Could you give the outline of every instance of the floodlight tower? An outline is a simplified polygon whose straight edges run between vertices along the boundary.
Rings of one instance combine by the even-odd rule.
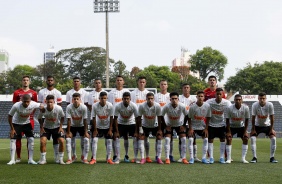
[[[119,0],[95,0],[93,1],[94,5],[94,13],[106,13],[106,87],[109,88],[109,44],[108,27],[108,12],[117,12],[117,14],[120,10]]]

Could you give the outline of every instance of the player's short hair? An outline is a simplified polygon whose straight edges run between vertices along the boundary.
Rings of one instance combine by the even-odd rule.
[[[74,93],[72,96],[73,98],[82,96],[79,94],[81,93]]]
[[[94,79],[94,83],[96,81],[101,81],[101,82],[103,81],[99,78]]]
[[[50,75],[49,76],[48,74],[47,79],[52,78],[54,79],[54,76]]]
[[[138,81],[144,79],[146,80],[146,77],[144,76],[139,76],[137,80]]]
[[[128,92],[124,92],[122,96],[124,99],[124,97],[128,97],[129,96],[130,98],[130,93]]]
[[[240,97],[242,100],[242,96],[240,94],[236,94],[234,98],[234,99],[238,97]]]
[[[21,101],[30,101],[31,100],[31,96],[28,94],[24,94],[21,99],[23,100]]]
[[[216,76],[212,75],[208,77],[208,81],[209,80],[212,78],[214,78],[217,82],[217,80]]]
[[[22,79],[27,78],[31,79],[30,78],[30,76],[26,75],[25,74],[22,78]]]
[[[203,90],[199,90],[199,92],[198,90],[196,94],[198,95],[199,94],[205,94]]]
[[[160,83],[163,82],[167,82],[167,80],[166,79],[162,79],[160,82]]]
[[[216,88],[216,92],[220,92],[224,90],[221,88]]]
[[[99,96],[102,97],[103,96],[107,96],[107,93],[103,91],[101,92],[100,92]]]
[[[124,79],[123,76],[119,75],[117,75],[116,78],[120,78]]]
[[[73,76],[73,81],[77,79],[80,80],[80,77],[76,76],[74,78]]]
[[[190,88],[190,84],[186,83],[184,83],[180,86],[183,88],[183,87],[188,85]]]
[[[146,94],[146,98],[150,96],[154,96],[154,93],[150,92]]]
[[[55,99],[54,95],[47,95],[46,98],[46,100],[50,100],[53,99],[54,100]]]
[[[261,97],[263,96],[266,96],[266,93],[265,92],[261,92],[257,95]]]
[[[176,92],[171,92],[170,95],[170,99],[172,96],[176,96],[179,97],[179,94]]]

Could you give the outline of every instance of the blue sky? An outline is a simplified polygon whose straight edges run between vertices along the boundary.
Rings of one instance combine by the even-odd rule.
[[[151,64],[170,66],[173,59],[180,56],[181,47],[185,47],[193,54],[199,49],[209,46],[222,52],[228,59],[228,64],[225,70],[225,77],[222,83],[226,81],[228,77],[235,75],[236,69],[245,67],[247,62],[253,63],[267,60],[282,61],[282,21],[282,1],[274,0],[263,1],[259,0],[192,0],[120,0],[120,13],[109,13],[109,41],[110,57],[116,60],[121,60],[126,64],[129,71],[135,66],[143,68]],[[50,0],[46,1],[30,0],[10,0],[8,1],[0,1],[0,49],[6,49],[10,54],[10,67],[24,63],[33,66],[43,63],[43,54],[52,44],[57,50],[77,47],[99,46],[105,48],[105,13],[93,13],[93,0]]]

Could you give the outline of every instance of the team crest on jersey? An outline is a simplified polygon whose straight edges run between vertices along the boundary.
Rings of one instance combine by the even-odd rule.
[[[206,113],[206,109],[202,109],[201,112],[202,115],[205,115]]]

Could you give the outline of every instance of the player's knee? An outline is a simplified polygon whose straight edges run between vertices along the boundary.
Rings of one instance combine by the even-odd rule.
[[[58,140],[59,144],[63,144],[64,143],[64,139],[62,138],[58,138]]]

